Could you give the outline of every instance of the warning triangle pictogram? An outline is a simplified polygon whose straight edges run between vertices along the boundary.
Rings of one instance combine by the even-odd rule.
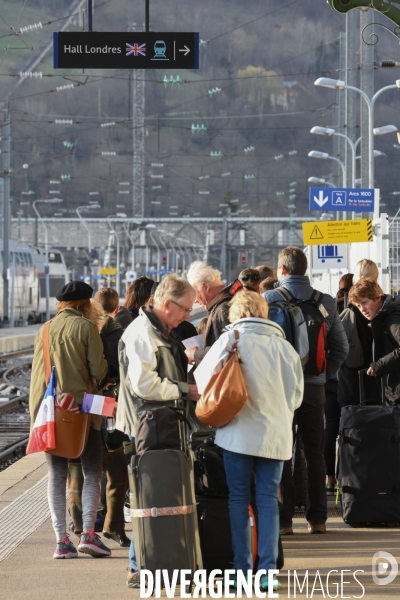
[[[317,225],[316,224],[310,236],[310,239],[323,239],[324,237]]]

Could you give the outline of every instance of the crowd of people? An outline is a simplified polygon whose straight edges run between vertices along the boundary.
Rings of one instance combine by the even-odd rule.
[[[110,430],[104,417],[92,415],[87,446],[79,459],[71,460],[46,452],[49,477],[48,498],[56,541],[55,558],[74,558],[80,552],[96,557],[110,556],[111,552],[97,532],[123,546],[129,546],[128,587],[139,587],[140,577],[133,540],[125,534],[124,502],[128,484],[126,450],[134,441],[141,412],[180,400],[192,420],[196,420],[194,408],[214,372],[220,369],[233,347],[238,349],[248,399],[233,421],[217,430],[215,442],[223,451],[227,483],[235,570],[246,572],[253,567],[248,510],[254,473],[258,514],[258,569],[275,569],[279,535],[292,535],[295,506],[295,488],[292,473],[293,443],[298,435],[302,440],[307,468],[307,494],[306,517],[310,534],[325,534],[327,517],[327,496],[334,491],[336,479],[336,445],[341,407],[359,402],[358,371],[364,368],[375,383],[369,387],[371,397],[380,397],[382,390],[390,403],[400,400],[400,298],[392,299],[378,285],[378,269],[371,260],[360,261],[354,274],[343,275],[336,298],[314,291],[307,275],[307,259],[301,248],[289,247],[279,251],[277,269],[265,266],[244,269],[236,280],[226,286],[219,271],[204,262],[194,261],[184,278],[171,274],[158,283],[144,276],[137,279],[129,287],[122,305],[115,289],[101,288],[94,296],[91,286],[76,280],[65,285],[56,296],[59,302],[56,315],[50,322],[48,344],[52,366],[57,370],[57,394],[69,393],[79,407],[87,390],[117,399],[115,427]],[[273,315],[288,310],[286,295],[318,312],[315,322],[320,324],[314,340],[309,332],[309,362],[305,365],[283,322],[278,323]],[[30,410],[33,423],[47,386],[43,354],[43,330],[39,331],[35,343],[30,396]],[[203,345],[185,348],[182,341],[198,333],[188,320],[195,302],[208,311],[197,330],[203,334]],[[71,527],[79,539],[76,547],[67,533],[65,488],[68,484]],[[263,576],[261,585],[268,589],[268,576]],[[272,586],[280,587],[275,578]]]

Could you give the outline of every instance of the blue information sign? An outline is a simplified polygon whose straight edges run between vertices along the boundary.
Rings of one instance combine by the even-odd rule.
[[[374,210],[375,189],[349,188],[325,188],[311,187],[309,198],[309,210],[337,211],[340,210],[344,211],[373,212]]]

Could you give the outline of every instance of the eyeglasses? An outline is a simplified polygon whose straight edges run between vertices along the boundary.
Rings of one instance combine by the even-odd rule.
[[[172,299],[170,299],[172,303],[179,307],[180,309],[189,314],[192,312],[192,309],[189,309],[183,306],[177,302]]]
[[[260,274],[244,274],[240,277],[240,281],[246,282],[250,280],[253,281],[259,281],[261,278]]]

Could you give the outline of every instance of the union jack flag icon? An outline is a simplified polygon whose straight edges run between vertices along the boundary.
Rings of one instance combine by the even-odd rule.
[[[126,43],[126,56],[146,56],[146,43],[140,43],[142,44],[136,43],[132,44]]]

